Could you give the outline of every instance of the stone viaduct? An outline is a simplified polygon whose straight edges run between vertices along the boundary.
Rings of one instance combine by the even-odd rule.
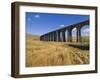
[[[40,40],[43,41],[55,41],[62,42],[66,42],[66,30],[67,32],[67,40],[68,42],[72,42],[72,29],[76,28],[76,42],[81,42],[81,28],[86,25],[89,25],[89,20],[87,20],[74,24],[67,26],[64,27],[53,31],[47,33],[40,36]]]

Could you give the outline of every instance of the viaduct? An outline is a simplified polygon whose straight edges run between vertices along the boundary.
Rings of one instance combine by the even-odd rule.
[[[53,31],[47,33],[40,36],[40,40],[43,41],[55,41],[62,42],[66,42],[66,34],[65,36],[67,30],[67,40],[68,42],[72,42],[72,29],[76,28],[76,42],[81,42],[82,38],[81,40],[81,28],[85,26],[85,25],[89,25],[89,20],[87,20],[74,24],[67,26],[64,27]]]

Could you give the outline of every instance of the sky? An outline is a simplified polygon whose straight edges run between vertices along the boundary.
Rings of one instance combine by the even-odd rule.
[[[26,27],[26,33],[31,34],[38,35],[42,35],[48,32],[61,28],[68,25],[74,24],[79,22],[84,21],[89,19],[89,15],[83,15],[69,14],[58,14],[44,13],[38,13],[30,12],[26,12],[26,17],[25,15],[26,19],[26,25],[25,23]],[[81,29],[83,37],[84,35],[87,36],[89,35],[89,26],[87,25],[85,26]],[[75,35],[76,31],[75,27],[72,31],[72,34]]]

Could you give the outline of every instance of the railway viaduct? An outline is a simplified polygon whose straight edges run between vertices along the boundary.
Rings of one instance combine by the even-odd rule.
[[[85,25],[89,25],[89,20],[87,20],[77,23],[67,26],[64,27],[53,31],[47,33],[40,36],[40,40],[43,41],[53,41],[62,42],[66,42],[66,30],[67,32],[67,40],[68,42],[72,42],[72,31],[75,27],[76,29],[76,42],[81,42],[81,28],[85,26]]]

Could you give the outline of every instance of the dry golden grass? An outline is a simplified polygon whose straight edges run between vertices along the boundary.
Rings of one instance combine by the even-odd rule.
[[[47,41],[49,42],[43,41],[39,41],[38,39],[38,41],[33,39],[33,37],[27,37],[26,40],[26,67],[42,66],[51,66],[64,65],[68,65],[83,64],[89,64],[89,50],[83,50],[71,47],[68,46],[67,43],[63,42],[51,42]]]

